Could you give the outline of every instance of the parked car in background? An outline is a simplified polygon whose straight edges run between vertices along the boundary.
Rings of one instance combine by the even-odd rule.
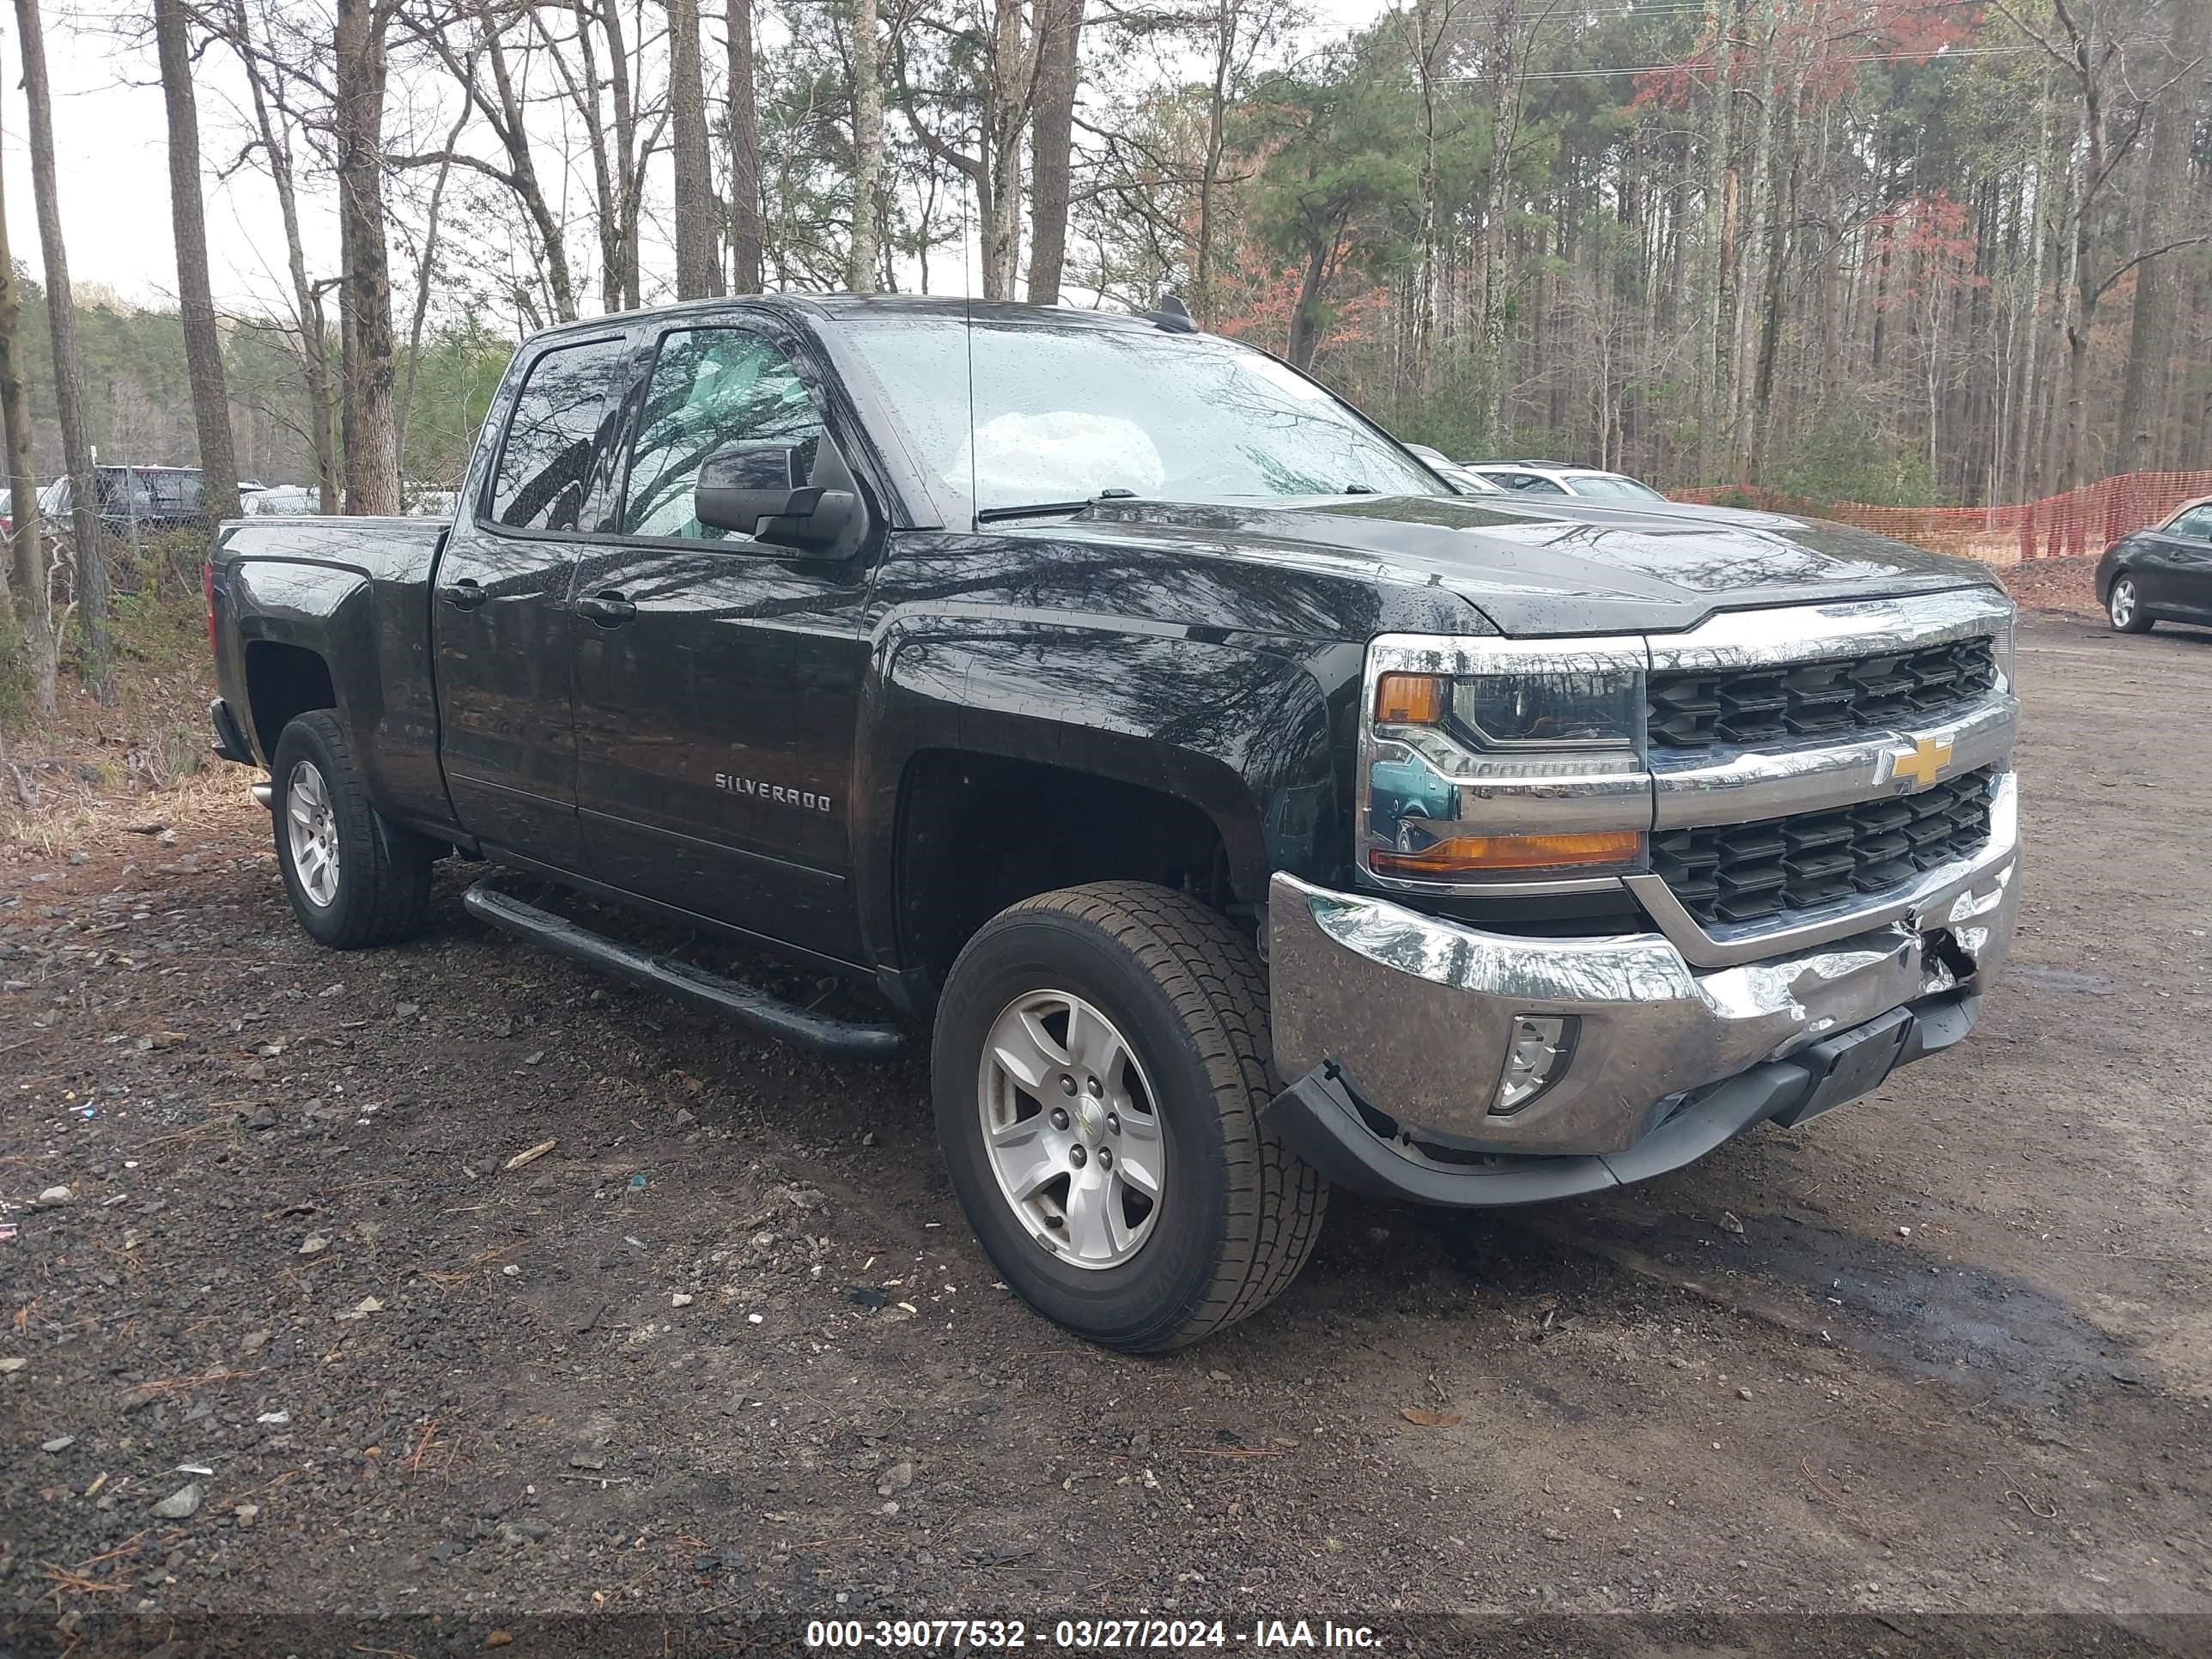
[[[2096,574],[2096,591],[2114,629],[2125,633],[2146,633],[2160,620],[2212,624],[2212,495],[2185,503],[2165,522],[2134,532],[2112,544],[2100,559]]]
[[[1639,503],[1668,501],[1662,494],[1626,475],[1595,469],[1565,466],[1543,462],[1526,461],[1508,463],[1469,463],[1468,468],[1504,490],[1546,495],[1562,495],[1595,501]]]
[[[457,489],[443,486],[408,483],[402,489],[402,513],[407,517],[450,518],[453,514],[459,497]]]
[[[204,523],[206,514],[204,478],[200,468],[101,465],[95,467],[95,490],[102,523],[118,526],[132,524],[157,528]],[[65,475],[52,481],[39,494],[40,512],[58,526],[64,526],[75,510],[70,479]]]
[[[1755,510],[1673,501],[1635,478],[1617,472],[1535,461],[1468,464],[1467,469],[1509,494],[1538,496],[1554,502],[1562,495],[1573,500],[1577,512],[1587,507],[1612,507],[1666,517],[1683,517],[1761,529],[1791,531],[1805,528],[1805,520],[1782,514]]]
[[[248,516],[279,516],[317,514],[319,510],[319,492],[304,486],[278,485],[257,488],[241,495],[242,511]]]
[[[1456,493],[1463,495],[1502,494],[1500,487],[1480,477],[1431,447],[1413,443],[1405,443],[1402,447],[1430,466],[1452,485]]]

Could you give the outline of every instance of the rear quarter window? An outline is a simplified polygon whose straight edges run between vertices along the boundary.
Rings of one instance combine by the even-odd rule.
[[[556,347],[538,356],[530,367],[502,441],[489,506],[494,522],[517,528],[572,532],[590,527],[582,521],[598,465],[608,451],[619,405],[611,394],[627,347],[620,337]]]

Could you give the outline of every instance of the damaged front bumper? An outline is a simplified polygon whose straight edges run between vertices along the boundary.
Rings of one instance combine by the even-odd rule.
[[[1973,1026],[1982,992],[2009,944],[2018,902],[2016,853],[2009,837],[1969,868],[1946,872],[1864,930],[1733,966],[1698,968],[1663,933],[1558,939],[1494,933],[1367,895],[1331,891],[1279,872],[1272,880],[1268,920],[1272,1023],[1279,1073],[1291,1083],[1267,1110],[1276,1132],[1332,1180],[1358,1190],[1455,1206],[1523,1203],[1601,1189],[1680,1167],[1759,1121],[1793,1124],[1872,1091],[1893,1068],[1957,1042]],[[1516,1110],[1499,1109],[1499,1091],[1522,1021],[1561,1021],[1560,1058],[1543,1091]]]

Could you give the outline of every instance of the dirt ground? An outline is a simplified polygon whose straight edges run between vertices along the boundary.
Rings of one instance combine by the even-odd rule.
[[[1873,1612],[1901,1634],[1922,1612],[2126,1614],[2100,1652],[2203,1652],[2212,1611],[2212,633],[2118,639],[2082,619],[2039,616],[2023,629],[2027,888],[2015,954],[1973,1042],[1905,1072],[1875,1098],[1791,1132],[1761,1131],[1648,1187],[1524,1213],[1460,1216],[1340,1200],[1304,1277],[1269,1312],[1191,1352],[1136,1360],[1075,1344],[998,1287],[951,1200],[930,1132],[923,1070],[829,1065],[531,951],[468,921],[450,871],[431,935],[403,949],[343,957],[316,950],[291,923],[246,775],[164,840],[118,816],[0,847],[0,1652],[145,1648],[194,1616],[292,1612],[374,1622],[328,1651],[476,1650],[537,1615],[701,1615],[732,1638],[787,1645],[809,1618],[1162,1616],[1386,1620],[1437,1613],[1743,1614]]]

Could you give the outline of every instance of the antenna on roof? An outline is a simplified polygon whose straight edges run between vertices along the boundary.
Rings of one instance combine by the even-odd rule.
[[[1194,333],[1199,331],[1197,325],[1182,300],[1174,294],[1162,296],[1158,308],[1143,313],[1144,317],[1164,331],[1178,333]]]

